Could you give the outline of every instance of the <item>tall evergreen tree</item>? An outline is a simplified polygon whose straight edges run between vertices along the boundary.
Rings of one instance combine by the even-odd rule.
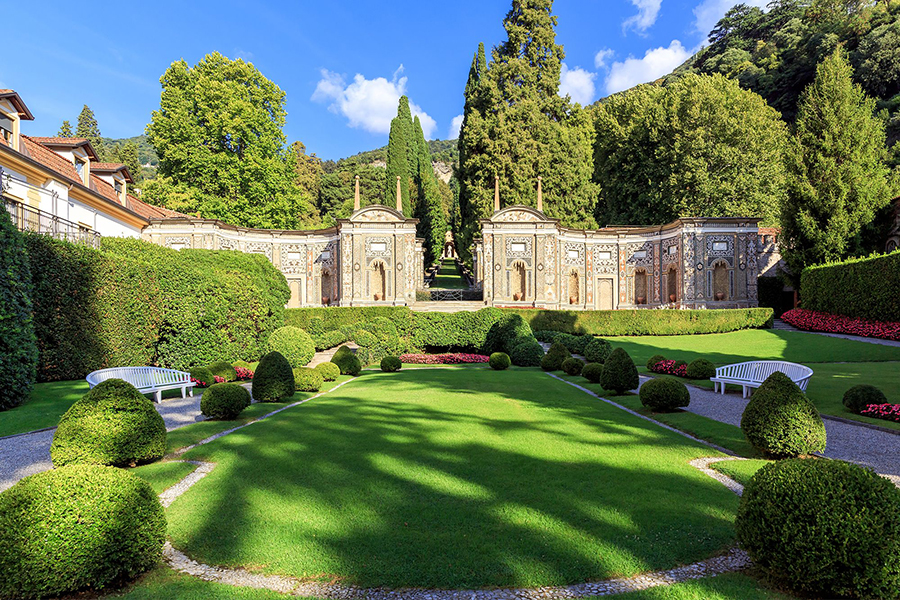
[[[64,138],[68,138],[75,137],[70,123],[68,120],[64,120],[57,134],[57,137]]]
[[[415,143],[412,139],[412,124],[409,114],[408,99],[403,95],[399,101],[398,114],[391,122],[386,162],[386,174],[384,204],[390,207],[394,207],[396,202],[396,177],[401,177],[401,195],[404,216],[410,217],[413,213],[409,195],[410,171],[410,159],[416,161],[415,152],[410,156],[410,146],[415,147]],[[413,173],[416,167],[416,162],[413,162]],[[404,105],[406,109],[404,114]]]
[[[415,215],[419,220],[417,235],[425,239],[424,247],[426,264],[434,262],[440,255],[443,245],[445,233],[447,229],[447,220],[437,178],[433,170],[430,151],[424,137],[420,120],[417,116],[414,121],[415,143],[411,145],[417,148],[415,158],[417,166],[416,183],[418,203],[415,208]]]
[[[885,131],[883,121],[874,115],[876,104],[852,79],[853,72],[844,50],[840,48],[818,65],[814,81],[801,95],[792,150],[787,160],[788,192],[782,211],[784,254],[793,276],[797,282],[803,267],[819,263],[846,258],[852,250],[852,241],[862,226],[872,221],[876,211],[886,205],[891,197],[886,166]]]
[[[475,208],[478,202],[473,196],[480,191],[475,183],[479,167],[477,158],[484,154],[489,139],[485,133],[484,112],[488,99],[483,87],[483,81],[487,73],[487,66],[484,43],[480,43],[473,58],[464,92],[464,105],[463,118],[457,142],[459,158],[455,179],[458,187],[456,212],[459,218],[454,219],[453,235],[459,256],[467,262],[471,260],[469,248],[473,238],[477,220]],[[473,184],[470,189],[470,180]]]
[[[107,153],[110,160],[124,164],[128,169],[135,183],[139,183],[142,179],[141,165],[139,157],[137,144],[133,141],[127,141],[124,145],[115,147],[114,149]]]
[[[98,123],[92,110],[85,104],[78,117],[76,129],[75,133],[75,137],[87,139],[103,161],[104,157],[104,146]]]

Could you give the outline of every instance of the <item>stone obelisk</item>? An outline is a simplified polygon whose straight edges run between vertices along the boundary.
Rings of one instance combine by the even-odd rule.
[[[401,177],[397,175],[396,180],[397,180],[396,187],[396,210],[402,214],[403,213],[403,209],[401,191]]]
[[[355,177],[355,184],[354,207],[354,211],[358,211],[360,208],[360,178],[357,174]]]
[[[499,180],[499,176],[495,176],[494,197],[494,212],[498,212],[500,209],[500,203]]]
[[[537,209],[539,212],[543,212],[542,185],[542,177],[538,175],[537,182]]]

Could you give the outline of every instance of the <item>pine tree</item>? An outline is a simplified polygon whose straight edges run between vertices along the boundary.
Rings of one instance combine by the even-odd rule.
[[[85,104],[78,117],[77,125],[75,133],[75,137],[87,139],[102,160],[104,156],[104,146],[98,123],[92,110]]]
[[[782,212],[784,254],[793,277],[797,283],[802,269],[807,266],[848,257],[854,237],[890,199],[884,122],[874,115],[876,104],[852,79],[853,71],[842,47],[818,65],[815,79],[801,95],[792,150],[787,159],[788,189]]]
[[[124,145],[117,148],[116,151],[115,160],[125,165],[128,169],[135,183],[139,183],[142,179],[142,173],[137,144],[133,141],[127,141]]]
[[[413,215],[409,195],[409,166],[410,128],[406,122],[409,118],[408,103],[406,96],[402,96],[398,108],[398,115],[391,122],[386,162],[385,200],[384,205],[394,208],[396,201],[396,178],[401,176],[401,197],[404,216],[409,217]],[[404,104],[406,108],[406,116],[402,115]]]
[[[57,137],[64,138],[68,138],[75,137],[70,124],[69,120],[64,120],[57,134]]]

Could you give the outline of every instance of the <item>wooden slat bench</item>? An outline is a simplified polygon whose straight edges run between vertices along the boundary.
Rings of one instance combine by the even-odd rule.
[[[718,392],[720,388],[723,395],[725,394],[725,384],[742,385],[743,397],[747,397],[749,388],[757,388],[772,374],[777,371],[783,373],[791,379],[804,392],[813,373],[813,370],[803,365],[782,361],[750,361],[716,368],[716,376],[710,379],[714,384],[714,391]]]
[[[91,388],[108,379],[121,379],[132,385],[144,394],[153,393],[156,401],[160,403],[162,391],[172,389],[181,389],[182,398],[186,397],[186,393],[193,397],[193,388],[196,384],[191,381],[190,373],[174,370],[155,367],[117,367],[94,371],[85,378]]]

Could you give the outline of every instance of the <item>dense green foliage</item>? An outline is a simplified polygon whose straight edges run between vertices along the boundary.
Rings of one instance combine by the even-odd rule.
[[[897,292],[900,287],[900,250],[889,254],[812,266],[803,271],[801,279],[801,295],[803,308],[833,314],[838,314],[871,320],[895,322],[900,321],[900,296]]]
[[[295,383],[295,388],[297,391],[310,392],[316,392],[320,391],[324,381],[324,377],[322,373],[313,368],[301,367],[292,369]]]
[[[69,138],[74,137],[74,132],[72,128],[71,124],[69,120],[63,120],[60,128],[57,133],[57,137],[65,138]]]
[[[201,386],[209,387],[215,383],[215,377],[211,370],[207,367],[195,367],[189,370],[190,377],[197,380]]]
[[[721,333],[753,328],[771,327],[772,310],[768,308],[750,308],[752,309],[655,311],[650,310],[570,311],[515,309],[529,324],[533,330],[551,330],[568,333],[610,336],[635,335],[671,335]]]
[[[232,420],[237,418],[241,412],[251,404],[250,394],[243,386],[233,383],[218,383],[203,392],[200,405],[201,413],[209,419]]]
[[[763,453],[776,457],[794,457],[824,450],[826,443],[826,431],[821,417],[815,406],[798,387],[783,373],[775,372],[754,392],[742,415],[741,428],[752,445]]]
[[[509,355],[503,352],[494,352],[489,357],[489,366],[494,370],[505,370],[509,368],[512,363]]]
[[[50,452],[53,463],[56,467],[73,464],[94,464],[116,466],[131,466],[159,459],[164,455],[166,447],[166,428],[163,420],[151,402],[132,385],[119,379],[109,379],[97,385],[81,399],[72,405],[62,417],[54,434]]]
[[[853,413],[858,413],[868,405],[879,405],[887,403],[887,399],[884,393],[875,386],[867,384],[858,384],[848,389],[844,394],[842,398],[842,404]]]
[[[315,353],[315,346],[311,337],[306,331],[293,326],[286,326],[275,330],[270,336],[267,342],[267,351],[272,352],[276,351],[286,358],[293,368],[304,366],[312,359]]]
[[[603,363],[589,362],[583,366],[581,373],[582,376],[592,383],[599,383],[601,379],[604,367]]]
[[[561,368],[565,373],[571,376],[581,375],[585,362],[580,359],[573,357],[569,357],[563,361]]]
[[[687,388],[682,382],[670,377],[653,378],[642,384],[639,391],[641,404],[655,412],[668,412],[688,406],[690,401],[690,394]]]
[[[162,507],[150,486],[136,475],[120,469],[98,466],[74,465],[55,469],[26,477],[0,495],[0,598],[36,598],[61,595],[84,590],[101,590],[127,581],[159,564],[166,535],[166,518]]]
[[[105,153],[104,145],[97,120],[92,110],[87,105],[83,105],[83,108],[78,117],[75,133],[75,137],[87,139],[102,161]]]
[[[348,346],[341,346],[332,357],[331,362],[339,367],[341,374],[355,376],[359,375],[362,368],[361,362]]]
[[[653,368],[656,364],[667,359],[664,356],[659,354],[655,354],[648,359],[645,367],[649,370]]]
[[[417,168],[416,148],[418,144],[414,138],[413,123],[408,98],[404,95],[399,98],[398,114],[391,122],[386,160],[384,199],[383,204],[390,207],[396,207],[397,180],[399,176],[400,185],[402,213],[407,217],[411,217],[413,213],[413,207],[410,197],[411,180]]]
[[[235,381],[237,378],[237,374],[234,366],[225,361],[218,361],[210,364],[206,367],[212,374],[214,376],[222,377],[227,382]]]
[[[295,384],[293,370],[287,359],[276,350],[263,356],[254,374],[252,385],[252,398],[258,402],[279,402],[286,398],[293,396],[295,389]]]
[[[399,371],[402,367],[402,363],[398,357],[394,356],[387,356],[382,359],[380,363],[380,367],[383,372],[394,372]]]
[[[334,363],[329,361],[321,363],[314,368],[321,373],[324,381],[327,382],[335,381],[340,375],[340,368]]]
[[[740,546],[749,553],[755,565],[774,578],[793,589],[817,596],[880,599],[900,598],[900,491],[888,480],[867,469],[841,461],[807,459],[780,461],[765,466],[756,473],[744,491],[735,524]]]
[[[612,390],[620,395],[627,391],[637,388],[639,384],[639,376],[635,365],[629,354],[623,348],[615,348],[610,354],[605,363],[602,375],[600,381],[601,386],[607,390]]]
[[[706,359],[701,358],[693,361],[688,364],[686,370],[686,376],[690,379],[708,379],[714,377],[716,372],[715,364]]]
[[[16,229],[4,205],[0,202],[0,268],[0,382],[0,411],[19,406],[28,400],[36,377],[36,367],[38,360],[38,349],[36,343],[32,299],[33,287],[28,255],[20,233]]]
[[[607,340],[600,338],[590,338],[584,349],[583,354],[589,363],[604,363],[612,350],[612,346]]]
[[[567,348],[562,344],[554,342],[547,351],[541,360],[540,366],[545,371],[555,371],[560,370],[564,361],[572,356],[571,355]]]
[[[508,353],[512,363],[518,366],[533,367],[539,367],[544,356],[544,349],[536,339],[530,339],[519,342],[510,349]]]
[[[557,333],[554,337],[553,342],[562,344],[573,354],[578,354],[583,355],[587,345],[592,339],[590,336],[582,335],[575,335],[567,333]]]

